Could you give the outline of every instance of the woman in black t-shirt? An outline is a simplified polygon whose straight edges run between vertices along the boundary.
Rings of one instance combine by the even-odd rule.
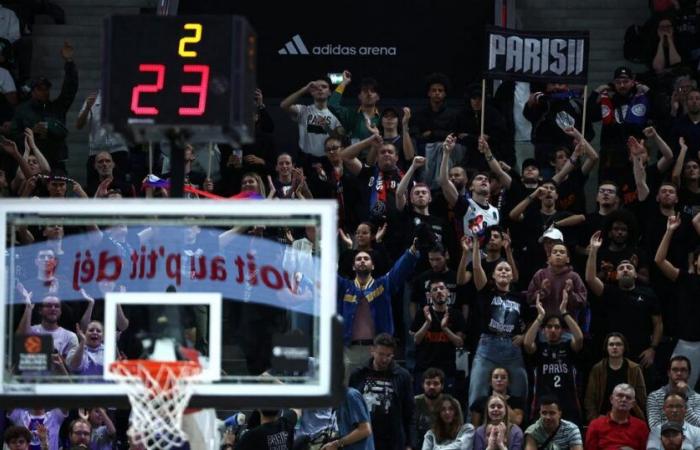
[[[480,338],[470,375],[469,406],[479,398],[488,394],[490,372],[497,367],[505,367],[512,376],[511,394],[525,399],[527,395],[527,375],[521,350],[525,323],[523,317],[528,309],[525,298],[521,294],[512,291],[513,269],[509,263],[503,260],[496,265],[492,276],[494,284],[492,288],[487,288],[487,277],[482,266],[478,240],[473,241],[473,258],[474,282],[478,292],[476,302],[476,317],[482,318]]]

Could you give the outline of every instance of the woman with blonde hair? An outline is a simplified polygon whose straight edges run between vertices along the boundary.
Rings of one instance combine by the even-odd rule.
[[[458,401],[454,397],[444,394],[439,399],[437,403],[439,406],[435,409],[433,422],[431,428],[426,434],[424,438],[422,450],[472,450],[474,431],[474,427],[469,423],[464,423],[461,408]]]
[[[523,448],[524,442],[524,437],[522,429],[517,425],[510,422],[509,417],[509,408],[507,402],[502,396],[496,394],[490,396],[487,400],[485,405],[482,425],[477,428],[475,433],[473,450],[519,450]]]

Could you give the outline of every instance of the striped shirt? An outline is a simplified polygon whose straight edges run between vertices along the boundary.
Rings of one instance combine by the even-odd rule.
[[[663,411],[664,398],[671,388],[668,384],[650,394],[647,399],[647,416],[649,428],[653,428],[660,425],[666,421],[666,417]],[[687,409],[685,421],[693,426],[700,427],[700,395],[688,387],[687,396]]]
[[[558,430],[552,440],[548,443],[547,448],[552,448],[554,443],[559,449],[567,449],[573,446],[581,446],[583,442],[580,431],[577,425],[572,422],[562,419]],[[531,437],[539,448],[547,439],[550,434],[546,431],[540,418],[533,424],[526,429],[525,435]]]

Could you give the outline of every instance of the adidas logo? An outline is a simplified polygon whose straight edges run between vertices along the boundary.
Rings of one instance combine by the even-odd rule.
[[[299,55],[297,54],[305,55],[309,55],[309,52],[306,47],[299,34],[292,36],[292,40],[287,42],[284,47],[278,50],[278,54],[283,55]]]
[[[312,46],[309,50],[301,38],[299,34],[295,34],[283,47],[278,50],[278,55],[306,55],[327,56],[331,55],[336,56],[398,56],[398,49],[394,46],[349,46],[337,44],[329,44]]]

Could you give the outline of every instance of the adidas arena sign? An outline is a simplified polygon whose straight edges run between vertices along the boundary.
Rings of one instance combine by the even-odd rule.
[[[311,50],[306,46],[299,34],[295,34],[283,47],[278,50],[278,54],[283,55],[300,55],[335,56],[398,56],[397,47],[393,46],[346,46],[338,44],[329,44],[311,47]]]

